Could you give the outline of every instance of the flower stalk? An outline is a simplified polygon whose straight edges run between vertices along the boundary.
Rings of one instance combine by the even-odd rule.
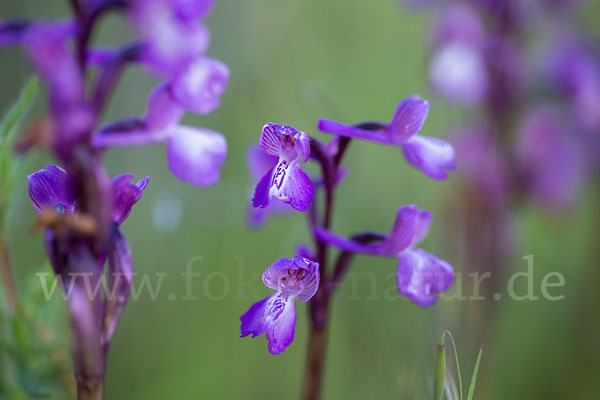
[[[429,109],[428,102],[414,95],[401,101],[390,123],[367,122],[349,126],[333,120],[319,120],[318,127],[322,131],[336,136],[326,145],[291,126],[266,123],[263,128],[258,146],[252,146],[248,153],[249,170],[257,183],[252,203],[257,210],[252,210],[250,221],[255,226],[263,222],[268,214],[263,210],[270,206],[271,212],[283,213],[277,208],[286,205],[297,211],[306,212],[308,224],[313,234],[314,250],[299,245],[294,263],[281,258],[263,273],[263,283],[278,292],[254,304],[241,318],[241,336],[266,334],[269,352],[280,355],[294,338],[296,318],[291,303],[296,298],[309,303],[309,337],[304,375],[303,398],[307,400],[321,399],[327,344],[328,321],[332,297],[349,268],[355,253],[363,253],[398,259],[397,281],[399,293],[409,298],[417,305],[427,307],[436,303],[436,294],[449,289],[454,275],[452,266],[443,260],[415,246],[425,237],[432,217],[430,213],[413,205],[404,206],[399,209],[393,227],[388,235],[364,232],[345,238],[331,231],[336,188],[346,175],[346,168],[341,167],[343,158],[353,138],[401,148],[407,162],[422,171],[429,177],[436,180],[447,179],[447,171],[455,168],[454,152],[451,145],[440,139],[416,135],[421,129]],[[321,175],[310,179],[299,166],[310,159],[318,163]],[[332,247],[340,251],[335,264],[330,266],[329,254]],[[317,188],[323,193],[323,205],[312,201]],[[316,270],[307,272],[304,264],[311,264]]]

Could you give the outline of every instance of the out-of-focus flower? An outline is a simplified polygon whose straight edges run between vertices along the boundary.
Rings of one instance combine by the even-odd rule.
[[[269,154],[262,150],[259,144],[255,143],[248,148],[246,159],[248,168],[254,185],[258,183],[262,177],[270,171],[277,165],[279,158]],[[250,227],[255,228],[262,226],[271,215],[284,215],[289,214],[292,210],[286,203],[280,202],[276,202],[265,208],[256,208],[249,205],[248,212],[248,223]]]
[[[207,50],[210,39],[209,31],[198,19],[207,16],[214,1],[200,1],[146,0],[134,0],[130,7],[130,14],[132,23],[141,34],[144,45],[143,58],[153,71],[166,76],[171,76],[184,70],[189,64],[200,56]]]
[[[526,188],[534,198],[549,209],[554,211],[568,208],[572,205],[580,190],[584,178],[585,168],[583,153],[574,139],[567,125],[563,123],[558,110],[551,108],[541,107],[531,111],[522,124],[517,145],[517,156],[525,181]]]
[[[318,127],[321,131],[341,136],[370,141],[392,146],[401,146],[407,162],[414,167],[420,169],[429,177],[436,180],[442,180],[448,177],[447,170],[455,169],[455,155],[454,150],[450,144],[440,139],[423,136],[416,136],[423,126],[429,110],[429,103],[417,96],[412,96],[401,101],[390,123],[368,122],[357,124],[353,126],[343,124],[336,121],[324,119],[319,120]]]
[[[379,244],[362,244],[340,236],[330,231],[317,227],[315,233],[319,239],[345,251],[371,254],[381,256],[398,258],[397,280],[399,293],[407,297],[416,304],[425,307],[433,305],[436,301],[436,294],[446,290],[450,287],[453,281],[454,273],[452,266],[445,261],[425,251],[415,247],[427,234],[432,217],[428,211],[423,210],[419,211],[416,205],[409,205],[400,207],[393,227],[385,240]]]
[[[297,210],[304,212],[310,207],[315,191],[313,184],[309,178],[302,170],[298,163],[308,161],[310,153],[310,138],[305,132],[301,132],[290,126],[271,123],[266,123],[261,131],[260,146],[263,151],[270,155],[278,157],[278,163],[264,175],[257,185],[252,201],[253,207],[264,208],[270,204],[274,197]]]
[[[220,97],[225,90],[229,76],[229,70],[227,66],[220,61],[209,57],[202,57],[189,64],[180,74],[177,74],[171,83],[171,94],[174,101],[183,108],[188,111],[200,114],[207,114],[211,112],[219,106]]]
[[[225,160],[227,152],[227,144],[223,135],[206,128],[178,125],[184,111],[173,99],[170,84],[161,84],[150,95],[147,116],[142,120],[129,120],[120,125],[110,125],[94,135],[92,144],[96,147],[102,148],[118,146],[135,146],[162,142],[166,142],[167,162],[169,167],[173,174],[180,179],[198,186],[207,186],[216,183],[219,178],[219,169]],[[207,102],[213,105],[219,100],[208,96]]]
[[[76,200],[74,179],[62,168],[52,165],[48,165],[43,169],[28,176],[29,184],[29,195],[34,209],[42,218],[47,211],[65,220],[51,222],[45,232],[45,245],[48,256],[55,273],[61,277],[67,295],[75,337],[74,359],[77,371],[88,376],[96,376],[103,373],[103,363],[101,354],[105,345],[110,342],[128,298],[133,280],[133,268],[129,246],[119,227],[129,215],[132,207],[140,198],[149,180],[148,176],[134,184],[129,182],[134,176],[130,174],[116,176],[110,181],[111,203],[111,217],[112,225],[106,246],[99,254],[93,255],[87,249],[90,231],[81,232],[81,226],[86,221],[84,216],[79,215],[79,206]],[[104,301],[90,294],[86,288],[90,283],[77,274],[86,274],[92,285],[96,285],[101,278],[106,258],[108,262],[107,282],[109,290]]]
[[[600,127],[600,62],[575,33],[568,30],[556,28],[560,35],[556,34],[546,50],[542,61],[550,82],[567,96],[573,107],[578,119],[577,123],[586,131],[597,131]]]
[[[255,337],[266,333],[269,353],[280,354],[291,344],[294,339],[296,316],[294,305],[295,299],[305,302],[309,301],[317,292],[319,284],[319,264],[308,259],[296,256],[292,258],[281,258],[263,272],[262,280],[266,286],[277,292],[252,305],[249,310],[240,317],[241,323],[241,338],[251,334]]]
[[[472,107],[481,104],[487,95],[490,80],[487,69],[485,57],[485,49],[487,38],[479,17],[475,10],[464,4],[456,3],[442,8],[442,13],[433,26],[432,36],[433,52],[430,63],[430,79],[432,87],[451,103],[457,103]]]
[[[77,31],[77,25],[72,21],[67,20],[54,23],[32,23],[27,27],[22,36],[22,43],[37,72],[47,86],[50,99],[50,106],[52,121],[52,130],[51,141],[56,153],[61,160],[68,162],[70,158],[71,149],[90,133],[95,122],[95,117],[85,100],[85,80],[82,72],[67,43]]]

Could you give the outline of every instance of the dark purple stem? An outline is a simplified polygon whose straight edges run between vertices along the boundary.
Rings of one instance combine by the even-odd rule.
[[[81,7],[79,1],[80,0],[69,0],[69,3],[72,10],[75,15],[79,18],[81,17]]]
[[[81,8],[77,14],[79,18],[81,26],[81,31],[77,46],[77,57],[82,70],[85,70],[87,50],[97,21],[99,20],[102,15],[111,10],[127,8],[128,2],[125,0],[107,0],[97,4],[94,8],[86,9],[85,7]]]
[[[326,344],[326,333],[329,304],[329,294],[327,290],[329,278],[327,271],[329,246],[315,236],[314,240],[317,248],[317,260],[320,265],[321,280],[319,289],[310,302],[310,316],[311,324],[307,356],[304,386],[304,398],[308,400],[316,400],[320,398],[324,364],[324,359]],[[350,142],[348,138],[341,138],[337,153],[332,157],[325,150],[323,145],[317,139],[311,139],[311,154],[317,159],[321,166],[325,196],[323,217],[320,226],[328,230],[331,224],[335,184],[339,166]],[[312,227],[319,223],[316,210],[312,207],[309,213],[309,221]]]

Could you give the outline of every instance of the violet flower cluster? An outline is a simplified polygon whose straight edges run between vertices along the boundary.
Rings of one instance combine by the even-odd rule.
[[[109,345],[129,296],[133,275],[131,252],[120,228],[148,184],[148,177],[132,184],[133,175],[125,174],[109,179],[103,164],[104,151],[113,146],[134,146],[165,142],[168,165],[175,177],[199,186],[211,185],[218,180],[220,167],[226,158],[227,146],[223,135],[208,129],[185,126],[180,123],[185,111],[203,115],[211,112],[219,106],[219,99],[226,87],[229,71],[225,64],[206,55],[210,32],[202,22],[210,13],[215,0],[70,0],[74,17],[59,21],[0,21],[0,46],[21,45],[48,89],[49,118],[35,127],[17,146],[21,152],[35,146],[49,149],[63,166],[49,165],[29,176],[29,194],[33,207],[39,218],[35,228],[43,228],[46,252],[55,273],[67,295],[72,327],[72,348],[79,399],[102,399],[106,359]],[[103,112],[125,67],[136,62],[162,81],[149,96],[147,113],[143,118],[129,117],[100,126]],[[118,48],[93,47],[92,39],[101,19],[109,12],[120,12],[136,33],[136,38]],[[89,293],[88,287],[98,287],[106,269],[108,291],[99,295]],[[87,76],[95,76],[94,82],[88,82]]]
[[[296,319],[294,299],[310,303],[311,337],[326,328],[329,300],[346,272],[353,254],[361,253],[398,259],[397,280],[399,293],[418,305],[428,307],[436,303],[436,294],[447,290],[452,284],[454,273],[452,266],[440,258],[416,247],[427,234],[432,217],[429,212],[410,205],[400,207],[389,235],[364,232],[345,238],[330,229],[335,190],[347,172],[341,165],[346,149],[354,139],[400,148],[408,164],[420,170],[429,177],[436,180],[446,179],[449,171],[455,169],[455,156],[453,147],[441,139],[418,135],[426,119],[429,108],[428,102],[414,95],[401,101],[389,123],[369,122],[349,125],[336,121],[323,119],[318,122],[318,130],[335,136],[326,144],[288,125],[265,123],[258,145],[252,145],[248,152],[248,164],[256,186],[252,202],[255,211],[250,212],[250,222],[254,227],[264,222],[268,216],[267,209],[279,214],[294,211],[306,212],[314,240],[314,249],[299,245],[296,256],[289,258],[281,258],[264,271],[263,283],[277,292],[251,306],[241,317],[241,337],[252,334],[253,338],[265,332],[271,354],[281,354],[294,339]],[[320,166],[321,176],[309,176],[302,168],[309,160]],[[330,248],[340,249],[340,255],[334,267],[327,268],[327,255]],[[314,199],[317,191],[323,192],[324,204],[321,208]]]
[[[598,172],[600,148],[600,58],[591,44],[589,36],[575,21],[575,10],[585,6],[585,1],[454,0],[449,2],[433,1],[430,10],[434,15],[430,38],[429,76],[432,89],[451,104],[465,109],[465,119],[448,134],[456,145],[462,191],[460,199],[451,203],[451,214],[464,228],[455,244],[466,246],[465,258],[476,268],[500,269],[507,261],[513,247],[511,211],[524,202],[531,201],[552,213],[561,213],[574,207],[586,177]]]
[[[585,33],[575,23],[574,11],[586,2],[560,1],[523,2],[512,0],[477,1],[456,0],[438,5],[436,19],[432,27],[431,44],[430,79],[432,87],[449,102],[482,111],[465,126],[454,128],[462,176],[490,202],[499,207],[506,207],[510,199],[526,196],[553,212],[569,209],[575,202],[586,176],[598,168],[600,117],[600,60]]]

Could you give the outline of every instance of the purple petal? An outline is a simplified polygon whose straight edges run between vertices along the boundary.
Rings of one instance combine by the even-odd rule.
[[[248,223],[249,227],[253,229],[257,229],[264,225],[268,219],[272,216],[283,216],[291,214],[294,210],[286,204],[281,202],[273,202],[269,207],[263,208],[256,208],[252,206],[248,207]]]
[[[297,256],[292,258],[281,258],[265,270],[262,277],[264,284],[271,289],[281,292],[285,298],[290,296],[304,302],[310,300],[318,290],[319,282],[319,264],[306,258]]]
[[[397,254],[413,244],[419,221],[419,211],[416,205],[406,205],[399,209],[393,226],[387,239],[385,245],[391,254]]]
[[[241,338],[252,334],[252,337],[256,337],[265,332],[265,321],[266,307],[269,302],[276,294],[272,294],[272,295],[252,305],[249,310],[240,317],[241,323]]]
[[[395,257],[397,254],[392,253],[387,246],[379,245],[362,244],[346,238],[328,230],[316,226],[313,230],[315,235],[319,240],[329,244],[339,249],[344,251],[369,254],[387,257]]]
[[[73,25],[70,21],[67,25],[63,23],[51,24],[40,24],[28,29],[25,38],[25,48],[38,73],[49,86],[53,105],[62,108],[65,104],[69,104],[83,99],[84,91],[84,80],[77,62],[69,51],[66,41],[71,34]]]
[[[398,289],[401,294],[410,298],[412,302],[423,307],[427,307],[432,305],[436,302],[436,298],[435,294],[446,290],[452,285],[454,273],[452,266],[445,261],[431,254],[419,249],[412,249],[402,253],[399,257],[397,276]]]
[[[64,169],[54,165],[47,165],[46,167],[32,174],[27,176],[29,183],[28,192],[35,212],[39,215],[43,208],[49,208],[56,209],[62,212],[74,213],[76,208],[71,180]]]
[[[254,143],[247,149],[246,158],[247,166],[253,181],[258,181],[278,163],[278,157],[268,154],[263,151],[258,143]]]
[[[439,92],[450,102],[463,104],[471,108],[483,102],[488,91],[489,81],[488,72],[483,56],[477,48],[469,44],[458,41],[453,41],[439,48],[432,56],[430,70],[430,78],[433,88]]]
[[[413,240],[413,245],[418,243],[424,239],[427,235],[432,218],[432,216],[430,212],[426,210],[420,210],[416,230]]]
[[[225,90],[229,76],[229,69],[225,64],[218,60],[207,57],[202,57],[190,64],[182,74],[178,74],[171,83],[171,91],[173,98],[181,107],[198,114],[208,114],[218,107],[220,102],[220,97]]]
[[[275,156],[279,157],[280,154],[281,142],[280,136],[276,133],[276,129],[278,125],[273,123],[268,122],[263,126],[262,130],[259,144],[262,149],[269,154]]]
[[[91,66],[104,66],[116,57],[119,51],[109,47],[96,47],[88,49],[86,56],[86,62]]]
[[[520,131],[517,152],[518,159],[528,188],[532,195],[549,210],[556,211],[569,207],[574,204],[583,182],[585,174],[583,151],[573,139],[573,134],[563,123],[568,118],[562,117],[558,110],[550,108],[540,108],[532,111],[525,121]]]
[[[462,3],[452,3],[443,8],[438,19],[434,22],[431,37],[432,44],[436,47],[438,47],[453,41],[457,41],[471,45],[477,48],[484,48],[487,38],[481,15],[475,8]]]
[[[417,96],[411,96],[401,101],[388,127],[387,132],[389,136],[389,140],[395,144],[399,145],[405,142],[420,131],[427,117],[429,109],[429,102]]]
[[[132,283],[134,278],[130,247],[119,229],[115,229],[111,239],[108,254],[108,270],[107,274],[108,286],[109,291],[106,298],[106,315],[105,342],[109,342],[114,334],[122,313],[129,297]]]
[[[274,155],[284,159],[289,162],[300,158],[305,163],[310,155],[310,138],[305,132],[299,131],[292,126],[280,124],[276,124],[268,122],[264,125],[261,133],[260,144],[261,148],[270,155]]]
[[[291,298],[284,299],[280,294],[276,294],[267,309],[266,336],[269,343],[268,348],[270,353],[275,355],[283,352],[291,344],[294,339],[296,319],[294,300]]]
[[[144,119],[146,129],[152,131],[159,131],[179,122],[183,114],[182,108],[174,102],[168,84],[161,84],[152,91],[148,100],[148,110]]]
[[[271,198],[269,194],[270,184],[272,175],[274,168],[273,168],[264,175],[257,185],[255,191],[252,201],[253,207],[260,208],[264,208],[268,206],[271,201]]]
[[[206,18],[211,12],[216,0],[170,0],[176,12],[179,17],[195,21]]]
[[[276,293],[252,305],[250,309],[240,317],[241,323],[241,338],[252,334],[252,338],[258,336],[266,331],[266,337],[269,343],[268,347],[271,354],[279,354],[284,351],[286,347],[290,345],[294,338],[296,316],[294,306],[294,301],[292,297],[284,298],[280,293]]]
[[[305,258],[309,260],[316,260],[316,256],[313,250],[310,246],[303,244],[298,244],[296,248],[296,254],[300,257]]]
[[[142,146],[163,142],[169,135],[168,130],[158,131],[141,130],[119,131],[102,130],[92,135],[92,146],[98,149],[114,147],[119,147]]]
[[[191,62],[206,51],[208,47],[210,36],[209,30],[202,24],[192,21],[187,21],[180,19],[172,5],[165,1],[136,1],[130,9],[132,22],[140,32],[145,44],[142,58],[149,66],[152,71],[162,75],[171,76],[181,71]]]
[[[296,152],[301,155],[302,162],[306,163],[310,156],[311,151],[310,150],[310,137],[304,132],[299,132],[298,140],[297,138],[296,143]]]
[[[324,132],[346,137],[385,144],[390,144],[389,137],[383,124],[380,129],[376,130],[368,130],[344,124],[333,120],[321,119],[318,122],[318,129]]]
[[[435,180],[443,180],[448,178],[447,170],[452,170],[456,168],[455,152],[452,146],[448,142],[435,138],[423,136],[416,136],[407,141],[403,146],[403,153],[406,161],[414,167],[420,169],[429,177]]]
[[[219,178],[219,168],[225,160],[227,152],[227,144],[223,135],[205,128],[195,128],[184,126],[178,126],[170,129],[171,133],[166,141],[167,159],[169,167],[175,176],[180,179],[198,186],[206,186],[211,185],[217,182]]]
[[[299,211],[303,212],[310,208],[315,191],[314,187],[310,179],[295,162],[291,164],[282,159],[279,164],[274,169],[272,173],[272,179],[269,190],[269,196],[277,198],[283,202],[288,204],[293,208]]]
[[[147,185],[149,177],[144,178],[135,184],[130,183],[130,181],[134,176],[133,174],[117,175],[111,181],[111,188],[113,200],[112,219],[118,226],[127,218],[131,211],[132,206],[142,197],[143,191]]]

